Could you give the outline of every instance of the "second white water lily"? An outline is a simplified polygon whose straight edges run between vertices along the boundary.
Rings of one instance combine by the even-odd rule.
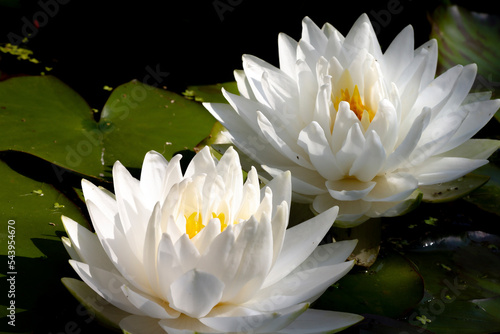
[[[241,150],[273,176],[284,170],[291,170],[295,200],[312,203],[315,212],[322,212],[336,205],[340,207],[339,218],[345,226],[354,226],[372,217],[399,215],[407,209],[416,197],[418,187],[452,181],[487,163],[487,159],[499,146],[498,141],[474,140],[469,139],[488,122],[500,106],[500,100],[490,100],[490,93],[469,94],[476,72],[476,65],[456,66],[436,78],[437,45],[434,39],[414,50],[414,37],[412,28],[408,27],[399,34],[383,54],[367,15],[361,15],[345,38],[328,22],[321,30],[307,16],[303,22],[302,38],[298,43],[283,33],[279,35],[279,69],[258,58],[246,54],[243,58],[243,71],[235,71],[240,96],[222,91],[229,104],[204,104],[228,131],[226,135]]]
[[[338,208],[332,208],[310,220],[287,230],[291,192],[290,172],[283,172],[261,190],[255,168],[250,171],[244,184],[239,158],[234,149],[229,149],[217,164],[206,147],[194,157],[183,175],[180,165],[180,155],[168,162],[156,151],[146,154],[140,180],[134,179],[118,161],[113,168],[115,195],[83,180],[83,190],[96,235],[67,217],[62,218],[69,237],[62,239],[72,258],[71,265],[86,284],[115,307],[110,316],[128,333],[248,333],[318,333],[338,331],[360,321],[362,317],[352,314],[308,309],[309,304],[352,268],[353,261],[345,262],[355,246],[356,241],[345,241],[317,246],[337,216]],[[65,279],[67,287],[85,303],[84,289]]]

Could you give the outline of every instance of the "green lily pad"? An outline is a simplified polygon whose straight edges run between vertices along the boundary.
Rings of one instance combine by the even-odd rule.
[[[499,237],[482,232],[468,232],[462,235],[453,235],[442,238],[425,240],[424,247],[416,251],[405,251],[405,256],[415,264],[424,279],[426,290],[426,295],[408,318],[409,323],[437,333],[490,333],[500,330],[500,319],[491,313],[497,306],[497,299],[500,295],[500,255],[497,250],[500,243]]]
[[[500,216],[500,168],[496,165],[491,163],[477,169],[474,173],[480,173],[480,174],[488,176],[490,179],[485,185],[471,193],[463,199],[477,206],[481,209]]]
[[[29,153],[63,167],[73,170],[81,170],[84,174],[97,175],[103,171],[99,163],[101,151],[98,147],[87,145],[89,135],[97,128],[93,118],[93,113],[87,103],[74,91],[59,80],[50,76],[26,76],[13,78],[0,83],[0,128],[2,132],[0,139],[0,150],[14,150]]]
[[[44,322],[51,318],[51,314],[65,307],[63,305],[53,305],[54,298],[52,294],[58,291],[60,277],[68,268],[68,256],[59,238],[65,233],[61,220],[61,215],[69,216],[86,226],[88,224],[80,209],[61,193],[48,184],[28,178],[14,171],[5,163],[0,160],[0,190],[0,217],[3,224],[0,233],[0,258],[4,264],[0,272],[0,286],[6,297],[9,290],[13,292],[12,298],[2,298],[0,313],[0,332],[31,332]],[[8,324],[10,312],[7,308],[13,301],[15,308],[15,328]],[[16,284],[11,285],[9,279]],[[9,251],[8,245],[12,246]]]
[[[488,176],[470,173],[458,179],[448,182],[431,185],[418,187],[423,194],[423,202],[439,203],[452,201],[464,197],[488,182],[489,178]]]
[[[100,324],[114,330],[119,330],[119,322],[124,318],[130,314],[117,308],[105,300],[101,297],[85,283],[83,281],[66,277],[61,279],[61,280],[64,285],[77,300],[98,320]]]
[[[500,297],[496,297],[494,298],[483,299],[473,300],[472,302],[480,307],[486,312],[494,317],[500,322]]]
[[[187,90],[183,93],[187,98],[192,99],[199,102],[207,102],[228,103],[222,94],[221,90],[223,88],[229,92],[234,94],[238,94],[238,90],[236,82],[228,82],[224,83],[220,83],[212,85],[198,85],[188,86]]]
[[[113,90],[103,109],[100,122],[95,122],[92,109],[77,93],[53,76],[15,77],[0,83],[0,128],[2,132],[0,139],[0,150],[14,150],[32,154],[48,161],[60,167],[93,177],[109,178],[112,165],[116,160],[121,160],[123,164],[132,169],[141,167],[144,156],[149,150],[155,150],[170,158],[175,152],[187,149],[192,150],[210,131],[215,121],[208,111],[198,103],[188,100],[177,94],[133,81],[120,86]]]
[[[368,270],[356,268],[349,273],[327,290],[314,306],[315,308],[363,314],[376,314],[391,317],[401,317],[419,303],[422,298],[424,290],[423,280],[412,264],[396,253],[391,253],[384,256],[379,256],[377,260]]]
[[[438,71],[442,72],[458,64],[464,64],[476,63],[478,67],[478,77],[475,84],[476,91],[493,91],[493,97],[499,97],[498,89],[500,88],[500,66],[498,60],[500,54],[499,50],[500,42],[500,17],[495,14],[471,12],[464,8],[455,5],[446,7],[438,7],[430,17],[432,25],[431,38],[435,38],[439,43]],[[500,111],[495,116],[500,122]]]
[[[141,168],[145,153],[151,150],[157,151],[170,159],[174,153],[184,150],[192,150],[210,131],[216,121],[205,108],[198,103],[188,100],[175,93],[151,87],[137,81],[133,81],[115,88],[104,107],[98,127],[98,131],[93,134],[96,143],[100,138],[103,143],[102,154],[100,162],[109,173],[109,168],[116,160],[120,160],[125,166],[133,168]]]

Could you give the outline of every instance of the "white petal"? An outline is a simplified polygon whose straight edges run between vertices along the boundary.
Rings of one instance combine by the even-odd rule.
[[[302,122],[302,124],[309,124],[312,120],[312,114],[310,111],[314,109],[315,105],[316,96],[317,88],[317,81],[311,69],[304,61],[300,60],[297,63],[297,84],[299,91],[299,103],[300,119],[296,122]],[[313,68],[315,69],[315,65]]]
[[[340,201],[333,198],[329,193],[322,195],[318,196],[314,199],[313,206],[314,210],[318,212],[322,212],[325,210],[334,206],[339,206],[339,216],[335,222],[336,226],[344,227],[345,224],[339,222],[339,220],[346,221],[354,221],[363,216],[371,206],[370,202],[362,200],[352,201]]]
[[[225,128],[229,130],[228,137],[235,145],[251,159],[261,164],[264,161],[275,166],[282,166],[288,164],[289,160],[271,146],[269,144],[262,134],[257,133],[256,131],[260,132],[260,130],[255,130],[247,124],[247,120],[238,115],[232,107],[226,104],[208,103],[203,104],[211,113]]]
[[[425,163],[420,166],[410,169],[410,171],[418,180],[420,185],[427,185],[446,182],[454,180],[488,163],[488,160],[483,160],[481,159],[475,160],[463,158],[447,157],[433,157],[426,160]]]
[[[325,50],[327,42],[327,38],[323,32],[319,28],[309,17],[305,17],[302,22],[302,34],[301,39],[305,40],[308,43],[316,49],[318,53],[323,54]]]
[[[219,218],[215,218],[209,220],[208,224],[198,233],[191,239],[191,242],[196,245],[197,251],[198,249],[199,254],[204,254],[206,250],[210,245],[213,241],[215,237],[221,233],[221,224]]]
[[[127,169],[118,161],[113,165],[113,177],[116,199],[120,216],[120,220],[123,226],[124,234],[132,251],[140,258],[144,255],[142,254],[144,246],[145,234],[150,215],[153,207],[148,208],[142,196],[139,181],[131,176]]]
[[[235,79],[236,80],[239,93],[246,98],[255,100],[255,96],[253,93],[249,83],[243,70],[235,70],[233,71]]]
[[[235,244],[238,247],[244,247],[238,268],[232,280],[226,287],[224,299],[230,298],[229,302],[238,303],[243,302],[251,298],[254,294],[262,285],[271,267],[273,259],[273,244],[271,228],[269,219],[262,219],[258,222],[252,218],[248,221],[237,225],[244,224]]]
[[[451,150],[441,154],[438,156],[445,157],[459,157],[471,159],[486,159],[497,150],[500,148],[500,141],[491,139],[470,139],[465,142],[459,146]]]
[[[174,281],[183,273],[181,270],[182,265],[176,251],[175,250],[173,242],[168,234],[163,234],[162,238],[158,247],[157,268],[159,283],[163,299],[168,299],[170,294],[170,284]]]
[[[312,122],[299,133],[298,144],[307,152],[312,163],[319,173],[325,178],[335,180],[341,178],[343,174],[339,167],[330,147],[323,130],[317,122]]]
[[[260,193],[258,176],[255,168],[252,166],[250,170],[247,175],[247,179],[243,187],[243,193],[239,210],[236,212],[234,217],[230,217],[231,221],[239,221],[239,219],[247,220],[257,209],[260,203]],[[285,196],[287,190],[286,187],[283,191],[283,195]]]
[[[361,181],[367,182],[373,179],[379,172],[385,163],[386,153],[378,135],[373,130],[367,133],[365,144],[362,151],[355,160],[349,172],[349,176],[354,176]]]
[[[291,172],[292,189],[296,192],[307,195],[317,195],[326,192],[326,189],[324,185],[325,179],[319,174],[315,171],[310,170],[299,166],[289,166],[285,168]],[[275,177],[282,173],[284,171],[282,169],[274,168],[266,165],[262,165],[262,168],[272,176]]]
[[[271,300],[273,308],[280,309],[303,302],[311,302],[318,298],[328,287],[346,274],[354,265],[354,261],[345,262],[334,264],[321,263],[317,261],[305,261],[304,265],[297,268],[287,276],[276,283],[260,290],[251,301],[243,305],[257,309],[267,309]],[[313,265],[317,265],[317,267],[310,268]]]
[[[367,201],[399,201],[404,199],[411,195],[418,186],[418,180],[413,175],[406,173],[392,173],[384,176],[376,177],[374,180],[376,185],[373,190],[363,199]]]
[[[413,59],[414,55],[414,32],[412,26],[407,26],[397,35],[385,52],[383,58],[384,59],[383,66],[384,75],[389,82],[395,82],[404,70]]]
[[[364,182],[354,179],[343,179],[336,181],[327,181],[326,185],[331,196],[337,200],[346,201],[350,201],[357,200],[363,198],[376,186],[376,182]]]
[[[198,153],[194,157],[189,164],[184,175],[186,178],[201,174],[216,175],[216,166],[213,158],[210,152],[210,147],[206,146]]]
[[[69,238],[65,237],[61,237],[61,242],[62,240],[63,245],[70,257],[72,259],[79,262],[83,262],[76,251],[73,247]]]
[[[301,166],[307,168],[312,169],[314,168],[308,160],[306,156],[300,151],[295,149],[294,145],[290,145],[294,142],[283,140],[287,138],[280,137],[271,123],[260,111],[257,111],[257,121],[261,132],[268,142],[279,152],[285,156],[289,159],[291,163],[295,163]]]
[[[279,310],[272,312],[264,312],[256,315],[240,316],[228,316],[210,317],[199,319],[202,323],[223,333],[273,333],[285,327],[295,320],[295,319],[307,309],[308,304],[298,304],[285,309]]]
[[[293,78],[295,75],[296,50],[297,46],[297,42],[285,34],[281,32],[278,36],[278,40],[279,58],[280,69],[284,71],[288,75]]]
[[[207,326],[202,323],[197,319],[193,318],[183,315],[176,319],[164,319],[159,322],[159,324],[163,330],[169,334],[195,334],[216,333],[220,333],[220,332]]]
[[[360,125],[359,123],[355,123],[348,131],[345,139],[340,149],[336,155],[336,159],[343,173],[347,174],[351,168],[353,163],[359,155],[363,153],[363,148],[365,145],[366,140]]]
[[[202,317],[209,313],[212,308],[221,300],[222,295],[225,285],[218,278],[211,274],[195,269],[194,269],[182,275],[170,285],[171,303],[171,307],[189,316],[196,318]]]
[[[272,216],[276,213],[277,208],[284,200],[290,207],[291,199],[291,173],[288,171],[281,173],[272,179],[264,188],[271,188],[273,196],[272,199],[272,205],[273,211]]]
[[[151,151],[146,154],[142,167],[140,181],[140,186],[142,190],[144,195],[147,199],[149,203],[155,203],[160,200],[160,196],[162,195],[162,187],[164,183],[166,175],[166,171],[168,164],[167,160],[160,154],[154,151]]]
[[[423,131],[428,124],[430,119],[431,109],[426,107],[424,110],[415,121],[410,130],[404,139],[394,151],[388,156],[382,169],[387,172],[391,172],[398,168],[398,166],[403,165],[403,166],[408,164],[409,157],[418,143],[421,137]]]
[[[486,125],[495,114],[495,113],[500,107],[500,100],[495,100],[479,101],[464,105],[459,108],[467,110],[467,115],[458,129],[450,140],[437,153],[444,152],[461,144],[476,134],[480,129]]]
[[[333,207],[318,215],[310,219],[287,230],[285,236],[281,252],[265,281],[263,287],[269,286],[279,281],[300,265],[314,250],[331,227],[338,213],[338,207]]]
[[[170,308],[167,303],[159,299],[152,296],[148,296],[134,291],[125,285],[122,285],[122,290],[127,299],[138,309],[146,315],[153,318],[163,319],[165,318],[169,319],[178,317],[180,313]]]
[[[62,221],[66,231],[71,241],[71,245],[72,247],[78,255],[78,257],[81,261],[93,266],[110,271],[115,270],[114,266],[109,259],[100,242],[96,234],[93,233],[68,217],[62,216]]]
[[[99,205],[100,210],[104,213],[111,219],[118,213],[118,208],[116,203],[115,196],[104,189],[96,186],[87,180],[82,178],[81,184],[83,193],[86,200],[90,200],[95,203]],[[121,229],[121,225],[119,228]]]
[[[276,333],[281,334],[313,334],[334,333],[339,332],[363,320],[362,316],[356,314],[319,310],[309,309],[303,313],[293,322],[289,326]]]
[[[277,206],[276,214],[273,216],[271,224],[272,226],[273,247],[273,251],[272,266],[275,263],[281,251],[285,236],[286,228],[288,224],[289,218],[289,208],[287,202],[283,201],[280,205]]]
[[[348,133],[354,124],[359,124],[359,121],[356,115],[350,109],[349,103],[342,101],[339,105],[339,109],[337,112],[332,134],[331,140],[331,144],[332,152],[336,153],[341,148]]]
[[[367,130],[368,132],[373,130],[378,134],[384,147],[386,152],[392,152],[395,144],[398,137],[398,122],[396,110],[392,103],[385,99],[380,101],[377,112],[371,123]]]
[[[116,227],[120,218],[116,215],[115,220],[109,220],[92,201],[87,200],[87,206],[93,222],[96,233],[103,248],[110,260],[122,275],[139,289],[149,291],[150,288],[147,276],[144,271],[142,262],[138,259],[137,254],[132,251],[127,239]]]
[[[143,315],[145,314],[130,303],[121,290],[121,286],[130,283],[121,276],[95,267],[92,267],[86,264],[72,260],[68,261],[83,281],[99,295],[113,305],[122,310],[132,314]]]

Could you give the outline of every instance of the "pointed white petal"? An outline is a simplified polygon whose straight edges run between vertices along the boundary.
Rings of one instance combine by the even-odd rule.
[[[413,59],[414,55],[414,32],[412,26],[406,26],[396,37],[392,42],[384,54],[383,59],[384,59],[383,66],[384,75],[389,82],[396,82],[403,71]]]
[[[202,323],[223,333],[273,333],[287,326],[308,308],[308,304],[298,304],[285,309],[279,310],[272,312],[264,312],[259,314],[244,316],[230,316],[208,317],[200,319]]]
[[[128,300],[123,293],[120,286],[130,284],[126,279],[121,276],[99,268],[93,267],[83,263],[72,260],[68,261],[83,281],[99,295],[113,305],[122,310],[131,314],[144,315],[143,312],[138,309],[132,304]]]
[[[140,186],[142,190],[144,195],[149,203],[156,203],[160,198],[162,190],[162,186],[164,182],[166,175],[166,171],[168,164],[167,160],[159,153],[154,151],[151,151],[146,154],[142,167],[140,181]]]
[[[312,163],[318,172],[325,178],[335,180],[340,178],[344,175],[338,166],[335,156],[333,154],[322,127],[316,122],[312,122],[299,133],[298,143],[307,153]]]
[[[367,135],[365,144],[362,151],[355,160],[349,172],[349,176],[355,176],[359,181],[369,182],[377,175],[385,163],[386,157],[386,153],[384,148],[377,133],[371,130]]]
[[[497,150],[500,148],[500,141],[491,139],[470,139],[465,142],[459,146],[451,150],[446,152],[439,155],[441,157],[459,157],[471,159],[486,159]]]
[[[410,171],[418,180],[420,185],[427,185],[451,181],[460,177],[488,163],[488,160],[484,160],[480,159],[476,160],[454,157],[431,157],[425,161],[425,163],[420,166],[410,169]]]
[[[338,212],[338,207],[333,207],[318,215],[310,219],[287,230],[285,236],[281,252],[265,281],[262,287],[266,287],[276,283],[296,268],[312,253],[334,222]]]
[[[287,276],[276,283],[260,290],[245,306],[257,309],[264,309],[269,308],[269,301],[270,299],[275,310],[287,307],[303,302],[311,302],[318,298],[328,287],[346,274],[354,265],[354,261],[344,262],[335,264],[323,263],[316,261],[305,261],[304,265],[300,266]],[[308,270],[312,264],[318,265]],[[279,298],[272,298],[272,296],[279,296]]]
[[[121,288],[124,294],[129,301],[138,309],[146,315],[152,318],[165,319],[170,319],[177,318],[180,314],[179,312],[174,310],[169,307],[167,303],[155,297],[146,295],[135,291],[131,289],[124,284]]]
[[[200,152],[196,154],[189,164],[186,170],[185,175],[186,178],[205,173],[205,174],[210,175],[216,175],[216,166],[213,158],[210,152],[210,148],[206,145]]]
[[[325,35],[319,28],[309,17],[305,17],[302,22],[302,34],[301,39],[304,40],[316,49],[318,53],[323,54],[325,50],[328,41]]]
[[[77,254],[80,260],[92,266],[111,271],[115,270],[114,266],[108,257],[100,243],[97,235],[93,233],[68,217],[62,216],[62,221],[65,228],[71,241],[71,246]]]
[[[336,199],[342,201],[350,201],[357,200],[363,198],[376,186],[376,182],[363,182],[356,179],[343,179],[336,181],[330,181],[330,180],[325,183],[331,196]]]
[[[280,69],[284,71],[288,75],[292,78],[295,77],[295,70],[296,54],[297,42],[285,34],[281,32],[278,36],[278,40],[279,58]]]

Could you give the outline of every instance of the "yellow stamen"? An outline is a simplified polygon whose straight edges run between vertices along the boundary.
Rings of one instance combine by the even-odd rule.
[[[221,213],[218,215],[214,213],[212,213],[212,217],[214,218],[218,218],[220,220],[221,228],[221,233],[227,226],[227,224],[225,224],[225,217],[224,213]]]
[[[188,235],[190,239],[194,237],[197,234],[205,227],[202,223],[202,217],[200,213],[194,212],[188,217],[186,217],[186,234]]]
[[[366,110],[369,117],[370,122],[371,122],[375,114],[374,112],[364,105],[359,92],[357,85],[354,85],[354,91],[352,97],[351,97],[348,89],[341,89],[341,94],[335,98],[334,105],[335,109],[338,110],[339,105],[341,101],[345,101],[349,103],[351,110],[355,113],[359,120],[362,120]]]
[[[197,235],[197,234],[206,226],[202,224],[202,217],[200,213],[194,211],[189,217],[185,215],[186,221],[186,233],[190,239]],[[218,218],[220,222],[221,226],[221,232],[224,231],[227,226],[225,222],[225,214],[223,213],[215,214],[217,213],[212,213],[212,218]]]

